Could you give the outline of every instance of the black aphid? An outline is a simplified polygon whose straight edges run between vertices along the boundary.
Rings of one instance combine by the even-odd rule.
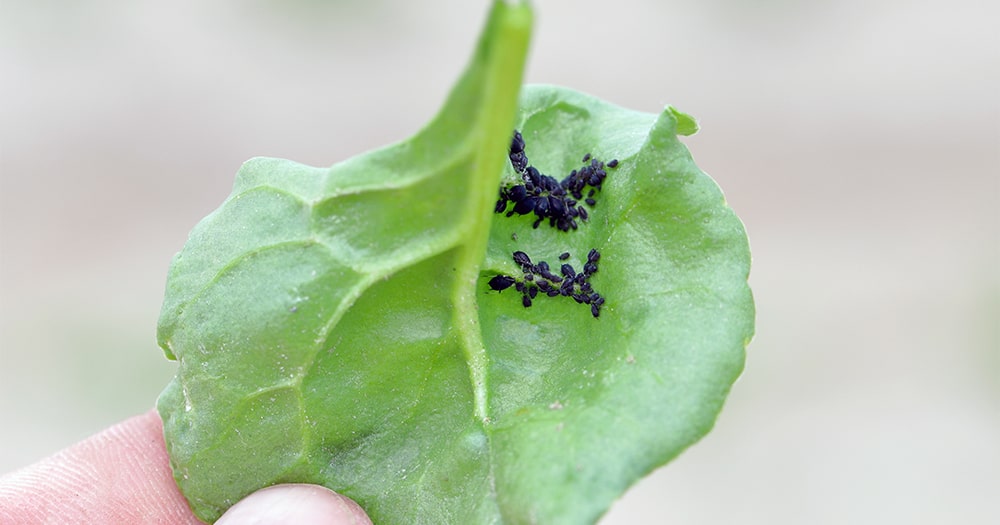
[[[558,283],[563,281],[562,277],[552,274],[546,267],[545,271],[539,271],[539,275],[550,281],[554,283]]]
[[[619,164],[619,163],[618,159],[613,159],[607,163],[607,167],[614,168],[616,168]]]
[[[525,308],[529,307],[532,305],[532,301],[530,297],[527,295],[523,295],[522,298],[522,303]]]
[[[524,151],[525,143],[523,137],[519,131],[515,130],[513,135],[512,142],[510,148],[510,154],[520,153]]]
[[[542,188],[542,174],[533,166],[528,166],[524,171],[524,180],[529,191],[533,191],[538,188]]]
[[[524,215],[530,213],[534,208],[534,201],[528,198],[523,199],[525,200],[515,201],[515,207],[505,215],[509,217],[516,213],[520,215]]]
[[[568,279],[572,279],[576,276],[576,272],[572,266],[568,264],[563,264],[561,267],[561,273]]]
[[[598,318],[599,316],[599,306],[596,304],[592,303],[591,306],[591,312],[593,317]]]
[[[583,157],[582,162],[586,163],[591,160],[591,155],[592,154],[588,153]]]
[[[539,223],[548,214],[550,203],[550,197],[535,197],[529,202],[533,202],[533,210],[538,217]]]
[[[587,261],[591,263],[596,263],[600,258],[600,252],[596,249],[592,249],[588,252]]]
[[[567,208],[565,200],[552,195],[547,197],[548,205],[547,211],[549,217],[556,218],[565,217]]]
[[[506,190],[506,194],[507,198],[515,202],[523,200],[527,195],[527,191],[525,185],[516,185]]]
[[[512,277],[504,275],[497,275],[490,279],[488,284],[493,290],[500,291],[504,290],[508,288],[514,284],[516,280]]]
[[[524,292],[525,288],[525,284],[521,281],[517,281],[514,283],[515,289],[519,292]]]
[[[530,297],[530,298],[534,299],[537,295],[539,290],[539,288],[535,286],[532,286],[528,287],[528,293]]]
[[[568,252],[564,252],[558,256],[559,260],[566,260],[570,257],[570,253]]]
[[[514,262],[524,267],[531,267],[531,261],[529,257],[525,252],[521,251],[515,251],[512,255]]]
[[[593,206],[596,204],[596,200],[588,197],[588,198],[585,199],[585,201],[588,205]]]

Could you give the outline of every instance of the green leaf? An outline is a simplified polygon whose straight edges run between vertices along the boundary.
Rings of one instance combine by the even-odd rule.
[[[749,252],[744,230],[713,181],[698,169],[677,137],[697,131],[694,119],[669,107],[660,115],[629,111],[563,88],[530,85],[519,92],[532,15],[524,3],[496,1],[472,62],[437,117],[413,139],[325,168],[314,168],[279,159],[253,159],[244,165],[226,202],[197,226],[171,266],[157,338],[167,355],[178,360],[178,372],[158,402],[176,480],[198,517],[210,521],[253,490],[281,482],[318,483],[356,499],[379,524],[592,523],[631,483],[672,458],[710,430],[733,381],[742,370],[744,349],[753,332],[753,303],[747,283]],[[584,152],[604,161],[619,159],[575,230],[561,231],[528,215],[493,213],[499,187],[523,182],[506,158],[513,126],[523,132],[531,165],[558,178],[580,167]],[[528,309],[515,289],[494,292],[487,283],[498,274],[524,278],[511,253],[522,250],[535,259],[582,268],[593,248],[600,251],[599,269],[588,281],[606,300],[597,317],[570,297],[538,295]]]

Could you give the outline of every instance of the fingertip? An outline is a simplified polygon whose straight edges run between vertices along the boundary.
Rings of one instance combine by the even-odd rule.
[[[321,525],[372,525],[371,521],[357,503],[322,486],[305,484],[284,484],[264,488],[248,496],[233,506],[217,521],[215,525],[286,525],[306,523]]]

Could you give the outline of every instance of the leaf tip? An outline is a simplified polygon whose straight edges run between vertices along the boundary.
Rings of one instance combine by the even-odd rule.
[[[664,110],[672,115],[676,122],[676,131],[678,135],[687,136],[693,135],[699,131],[699,126],[697,120],[692,116],[686,113],[680,111],[672,106],[667,106]]]

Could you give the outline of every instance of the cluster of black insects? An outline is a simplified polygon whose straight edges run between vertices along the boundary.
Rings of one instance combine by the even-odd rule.
[[[605,298],[592,289],[589,279],[598,269],[597,264],[601,254],[595,249],[591,249],[581,272],[577,273],[570,264],[562,264],[560,270],[561,276],[552,273],[549,264],[543,260],[534,265],[528,255],[521,251],[513,251],[513,259],[521,268],[524,273],[522,280],[506,275],[496,275],[489,281],[489,285],[493,290],[500,291],[513,287],[522,294],[522,303],[525,308],[532,306],[532,302],[540,293],[552,297],[570,297],[578,303],[589,304],[594,318],[598,317]],[[567,251],[558,256],[561,261],[565,261],[570,255]]]
[[[495,209],[496,214],[507,210],[509,204],[513,202],[513,208],[506,213],[507,218],[515,214],[525,215],[533,212],[538,218],[533,224],[533,228],[537,228],[548,217],[550,226],[555,227],[562,231],[576,230],[578,226],[576,219],[586,221],[589,217],[588,211],[580,202],[593,207],[596,203],[594,196],[596,191],[600,189],[607,175],[605,168],[615,168],[618,164],[617,158],[605,164],[587,153],[583,158],[584,167],[573,171],[560,182],[553,177],[540,173],[538,169],[528,164],[528,159],[525,153],[525,142],[519,131],[515,130],[509,151],[509,158],[513,167],[521,176],[523,183],[500,188],[499,197]],[[590,188],[585,197],[583,192]]]
[[[545,219],[549,219],[549,225],[565,232],[578,229],[577,219],[587,221],[590,214],[583,204],[592,207],[596,204],[595,193],[600,189],[607,176],[606,168],[616,168],[619,163],[617,159],[604,163],[587,153],[583,158],[584,167],[572,172],[561,181],[541,173],[528,163],[523,136],[515,129],[509,151],[509,160],[524,183],[501,186],[495,212],[500,213],[506,212],[506,216],[535,214],[537,218],[533,224],[536,229]],[[534,264],[524,251],[513,251],[513,260],[524,271],[521,279],[506,275],[497,275],[489,280],[490,289],[502,291],[513,286],[522,296],[522,304],[527,309],[540,294],[550,297],[570,297],[578,303],[589,305],[594,318],[598,318],[605,298],[592,289],[589,279],[598,269],[600,254],[597,249],[591,249],[583,268],[579,273],[569,263],[561,263],[557,276],[546,261]],[[558,256],[560,261],[565,261],[571,256],[567,251]],[[507,211],[512,202],[513,208]]]

